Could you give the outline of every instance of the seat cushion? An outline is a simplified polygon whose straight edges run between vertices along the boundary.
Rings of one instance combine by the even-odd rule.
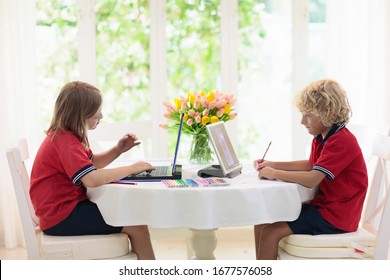
[[[41,255],[43,259],[75,259],[79,260],[88,259],[110,259],[124,256],[128,254],[130,249],[129,246],[128,236],[123,233],[104,235],[93,235],[71,236],[50,236],[43,233],[39,233],[40,246],[41,250]]]
[[[297,234],[291,235],[282,239],[279,245],[285,252],[294,256],[306,258],[371,258],[375,244],[375,236],[364,229],[359,229],[358,231],[350,233],[339,234],[309,235]]]

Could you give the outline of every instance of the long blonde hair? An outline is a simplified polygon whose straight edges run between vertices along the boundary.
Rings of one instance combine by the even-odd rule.
[[[327,80],[319,80],[310,84],[299,93],[296,99],[296,105],[298,109],[301,112],[305,114],[310,113],[320,118],[323,125],[328,126],[335,124],[348,123],[349,120],[352,114],[351,108],[348,101],[346,93],[342,87],[334,80],[325,79]]]
[[[95,87],[87,83],[78,81],[74,81],[67,84],[63,87],[56,101],[53,116],[49,127],[46,133],[53,132],[53,141],[59,131],[73,131],[79,139],[87,149],[89,146],[87,135],[87,119],[93,117],[101,106],[102,102],[102,96],[99,90]]]

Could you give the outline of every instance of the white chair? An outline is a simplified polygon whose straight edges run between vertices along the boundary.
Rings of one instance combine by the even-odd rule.
[[[297,234],[286,237],[279,242],[279,259],[299,259],[316,258],[320,259],[333,258],[387,259],[389,255],[390,227],[390,197],[388,169],[387,163],[390,161],[390,136],[376,135],[373,141],[373,155],[377,157],[377,163],[369,189],[367,196],[360,227],[356,232],[342,234],[306,235]]]
[[[25,162],[29,157],[28,148],[26,139],[21,139],[7,150],[6,153],[14,187],[23,230],[27,252],[27,259],[76,259],[80,260],[85,259],[137,259],[136,255],[130,250],[130,246],[127,235],[123,233],[104,235],[63,236],[50,236],[43,233],[38,226],[38,219],[33,208],[29,194],[30,182]]]

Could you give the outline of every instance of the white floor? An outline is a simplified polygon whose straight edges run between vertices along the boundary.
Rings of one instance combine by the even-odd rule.
[[[218,241],[216,250],[215,251],[215,256],[217,260],[255,260],[254,241],[252,230],[249,226],[244,228],[237,228],[219,229],[217,232],[217,237]],[[153,241],[156,258],[160,260],[187,260],[187,238],[183,237],[178,238],[166,238]],[[10,259],[8,260],[26,259],[26,252],[25,248],[7,249],[0,247],[0,259],[3,260]]]

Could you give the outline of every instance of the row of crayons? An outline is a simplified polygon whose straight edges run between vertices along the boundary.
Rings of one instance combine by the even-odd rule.
[[[190,187],[207,186],[205,187],[212,186],[210,187],[217,186],[225,186],[230,185],[228,182],[220,178],[203,178],[201,179],[188,179],[168,180],[162,180],[162,181],[166,186],[171,187]]]

